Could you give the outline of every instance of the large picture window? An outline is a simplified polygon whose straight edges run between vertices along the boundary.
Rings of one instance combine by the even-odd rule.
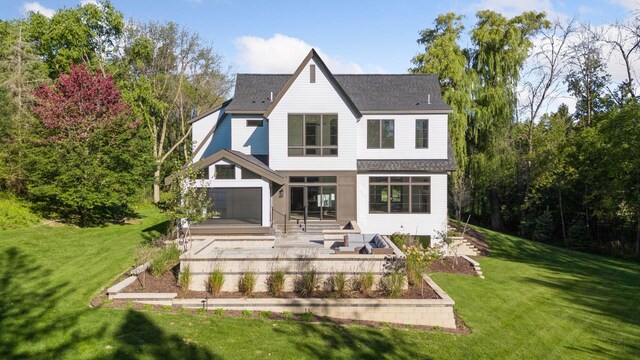
[[[418,150],[418,148],[428,148],[428,133],[429,121],[426,119],[416,119],[416,133],[415,146]]]
[[[289,114],[288,119],[288,156],[338,156],[338,118],[337,114]]]
[[[218,179],[235,179],[235,165],[215,165],[215,178]]]
[[[369,177],[369,213],[430,213],[430,177],[407,177],[401,176],[395,177],[382,176],[384,177]]]
[[[394,119],[386,119],[384,120],[367,120],[367,148],[371,149],[380,148],[394,148]]]

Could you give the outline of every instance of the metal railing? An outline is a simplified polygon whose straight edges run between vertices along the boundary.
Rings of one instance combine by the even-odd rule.
[[[283,231],[285,235],[287,232],[287,218],[286,214],[284,214],[274,209],[273,205],[271,208],[271,226],[273,229],[274,225],[274,212],[283,216],[284,231]]]

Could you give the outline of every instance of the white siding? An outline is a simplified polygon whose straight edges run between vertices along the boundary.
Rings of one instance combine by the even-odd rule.
[[[257,155],[268,155],[269,151],[269,128],[268,121],[264,120],[262,116],[255,117],[245,116],[233,116],[231,123],[232,130],[231,131],[231,148],[246,154]],[[247,120],[263,120],[263,127],[248,127],[246,124]]]
[[[366,115],[357,123],[357,129],[358,159],[447,159],[447,152],[448,121],[446,114],[435,114],[413,115]],[[367,149],[367,119],[394,119],[394,149]],[[415,144],[415,133],[416,119],[429,119],[429,131],[428,148],[424,149],[416,149]]]
[[[222,149],[231,149],[231,137],[232,133],[231,122],[231,114],[222,114],[222,118],[218,119],[218,125],[213,135],[206,140],[205,144],[194,156],[193,163],[201,159],[209,156]],[[195,131],[196,131],[195,125],[205,120],[201,118],[201,120],[193,124],[194,140],[195,142],[196,135]],[[206,130],[204,137],[211,129],[209,126]],[[210,116],[216,114],[216,118],[220,115],[218,111]],[[198,129],[198,135],[203,131]]]
[[[269,116],[269,166],[276,170],[356,170],[356,119],[342,98],[336,91],[320,68],[316,65],[316,83],[310,83],[309,66],[315,62],[311,60],[297,78]],[[289,113],[338,113],[338,157],[289,157],[287,152],[288,140],[288,130],[287,125]]]
[[[388,172],[387,174],[357,174],[357,211],[358,217],[357,221],[363,233],[378,233],[389,235],[397,231],[407,233],[414,235],[430,235],[432,240],[432,245],[436,240],[437,231],[443,231],[446,229],[447,215],[447,174],[430,174],[431,178],[431,214],[369,214],[369,176],[389,176]],[[425,175],[393,173],[393,176],[423,176]]]
[[[192,142],[193,147],[192,150],[195,150],[197,146],[201,143],[210,130],[214,127],[220,115],[220,110],[219,110],[197,121],[192,124]]]

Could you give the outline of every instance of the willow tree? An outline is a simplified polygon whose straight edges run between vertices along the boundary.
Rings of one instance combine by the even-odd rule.
[[[470,119],[470,145],[474,153],[471,160],[476,163],[471,165],[474,176],[482,185],[485,197],[485,206],[487,195],[491,216],[491,224],[493,228],[499,229],[504,227],[501,212],[502,207],[498,189],[507,187],[515,181],[516,161],[515,148],[511,131],[516,118],[517,95],[516,90],[523,66],[533,45],[531,38],[541,30],[550,26],[545,14],[529,11],[509,19],[498,13],[488,10],[477,12],[478,21],[470,35],[474,47],[472,57],[471,66],[477,77],[476,85],[472,91],[475,104],[474,112]]]
[[[409,70],[414,73],[425,73],[438,75],[444,101],[452,107],[453,112],[449,117],[449,124],[450,134],[458,168],[457,174],[464,174],[468,162],[465,136],[468,124],[468,115],[472,106],[471,90],[474,73],[467,67],[468,58],[465,52],[458,44],[464,29],[462,22],[463,16],[452,13],[439,15],[434,22],[434,28],[428,28],[421,31],[418,43],[425,47],[425,51],[415,56],[412,61],[415,66]]]

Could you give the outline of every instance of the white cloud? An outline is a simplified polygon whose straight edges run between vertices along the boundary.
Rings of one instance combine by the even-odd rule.
[[[299,66],[301,61],[309,52],[314,47],[300,39],[280,34],[276,34],[267,39],[254,36],[243,36],[235,39],[234,43],[238,51],[238,62],[241,67],[247,69],[252,72],[265,73],[292,73]],[[368,65],[364,67],[354,62],[345,60],[337,56],[332,56],[315,47],[315,49],[326,64],[333,73],[364,73],[365,69],[370,73],[385,73],[384,69],[380,66]]]
[[[99,4],[97,0],[81,0],[80,3],[83,6],[88,4],[92,4],[98,6],[99,6]]]
[[[46,7],[37,2],[27,2],[23,4],[22,9],[24,13],[32,12],[39,13],[45,16],[46,17],[50,18],[55,14],[55,10]]]
[[[625,8],[629,10],[640,10],[640,0],[610,0],[611,4],[615,4]]]
[[[550,0],[530,0],[526,1],[510,0],[483,0],[472,6],[474,11],[475,11],[488,9],[502,14],[508,17],[512,17],[520,14],[525,11],[531,11],[546,12],[548,19],[553,20],[558,19],[565,20],[569,17],[565,14],[556,10],[553,4]],[[623,0],[614,0],[617,1],[625,1]]]

